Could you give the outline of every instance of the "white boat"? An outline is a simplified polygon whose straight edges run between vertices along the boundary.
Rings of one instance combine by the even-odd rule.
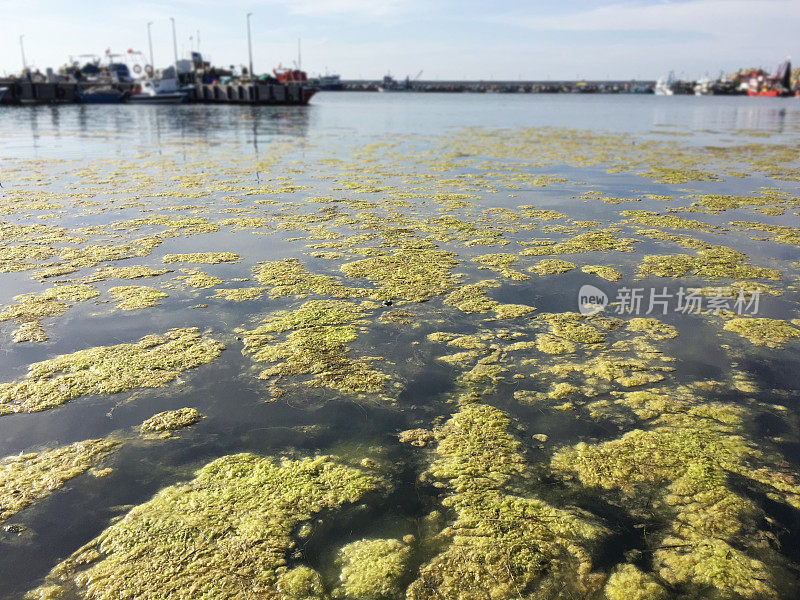
[[[145,80],[140,83],[141,88],[139,92],[130,96],[130,102],[137,104],[174,104],[181,103],[187,100],[188,96],[187,91],[183,90],[178,87],[176,78],[168,79],[153,79]]]
[[[662,77],[657,80],[654,90],[655,95],[668,96],[674,95],[673,85],[675,81],[674,72],[670,72],[669,77]]]

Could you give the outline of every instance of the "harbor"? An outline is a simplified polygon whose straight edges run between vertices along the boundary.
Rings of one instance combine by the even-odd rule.
[[[305,105],[317,90],[301,84],[291,85],[279,83],[247,83],[211,84],[195,84],[181,86],[181,93],[186,96],[180,102],[215,104],[280,105]],[[81,102],[81,94],[106,87],[103,83],[80,84],[73,82],[38,82],[0,79],[0,87],[7,90],[0,100],[0,104],[11,105],[74,104]],[[121,99],[127,93],[130,99],[135,86],[131,83],[115,83],[115,89],[121,93]]]
[[[786,56],[800,54],[800,3],[685,0],[678,2],[415,2],[411,0],[123,3],[38,1],[3,3],[4,34],[0,42],[0,600],[799,600],[800,582],[800,73]]]

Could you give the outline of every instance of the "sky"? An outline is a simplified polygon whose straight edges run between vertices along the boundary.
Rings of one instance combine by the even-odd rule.
[[[18,73],[22,66],[19,38],[22,34],[27,63],[41,69],[63,65],[70,56],[139,50],[148,53],[147,22],[151,22],[156,67],[166,67],[173,58],[171,18],[175,18],[178,50],[182,57],[199,43],[201,52],[219,66],[248,64],[246,13],[251,12],[254,71],[267,73],[279,64],[291,67],[297,60],[299,39],[302,47],[302,67],[312,75],[328,72],[340,74],[344,79],[378,79],[389,72],[397,78],[420,75],[421,80],[656,79],[672,70],[680,77],[696,78],[758,65],[771,71],[792,53],[800,64],[800,0],[527,0],[195,0],[144,0],[140,2],[97,0],[0,0],[0,20],[4,29],[0,41],[0,74]]]

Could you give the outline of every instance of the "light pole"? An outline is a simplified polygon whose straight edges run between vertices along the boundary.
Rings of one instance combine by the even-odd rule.
[[[23,42],[24,34],[19,36],[19,41],[21,50],[22,60],[23,72],[24,72],[27,66]]]
[[[176,82],[179,82],[178,67],[178,57],[176,36],[175,27],[175,22],[174,18],[170,17],[172,25],[173,40],[174,58],[175,76]]]
[[[148,37],[150,60],[150,64],[151,70],[150,77],[154,77],[155,73],[154,59],[152,42],[151,29],[153,22],[148,22],[147,26],[148,32]]]
[[[249,64],[249,73],[250,81],[253,82],[253,67],[252,50],[251,35],[250,18],[253,13],[247,13],[247,34],[248,42]]]

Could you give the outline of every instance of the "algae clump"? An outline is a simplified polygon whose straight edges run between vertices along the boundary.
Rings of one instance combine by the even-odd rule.
[[[18,303],[8,306],[0,315],[0,322],[16,319],[20,325],[13,335],[15,342],[29,341],[34,342],[41,342],[48,339],[42,327],[42,322],[45,318],[59,316],[65,313],[71,306],[70,302],[81,302],[101,295],[94,287],[84,284],[58,285],[47,289],[39,294],[32,293],[15,296],[14,300]]]
[[[259,378],[268,379],[297,375],[313,375],[309,384],[352,393],[376,393],[383,389],[390,376],[371,368],[367,359],[353,359],[348,356],[347,345],[357,339],[359,330],[366,312],[364,307],[342,300],[319,300],[306,302],[294,311],[281,311],[263,321],[261,325],[252,330],[243,331],[244,341],[243,353],[252,355],[255,362],[276,363],[261,371]],[[289,332],[282,341],[277,341],[276,334],[281,334]]]
[[[389,600],[401,597],[402,593],[399,582],[405,573],[406,564],[410,555],[410,548],[401,541],[394,539],[377,539],[373,540],[361,540],[345,545],[339,552],[337,562],[342,565],[340,578],[341,586],[334,591],[334,597],[349,598],[356,600]]]
[[[261,458],[251,454],[239,454],[219,458],[200,469],[192,481],[165,488],[149,501],[134,508],[121,520],[111,526],[55,568],[48,577],[48,584],[74,584],[80,598],[159,598],[165,600],[211,600],[253,597],[288,597],[279,593],[278,587],[287,592],[313,588],[313,580],[285,567],[294,546],[292,535],[295,528],[313,517],[358,501],[367,493],[382,490],[385,486],[382,480],[361,470],[338,463],[333,457],[325,456],[297,460]]]
[[[238,254],[230,252],[204,252],[199,253],[165,254],[162,260],[165,263],[185,262],[189,263],[210,264],[218,264],[224,262],[235,262],[240,260],[241,258]]]
[[[140,426],[140,432],[156,432],[171,431],[183,428],[194,424],[201,420],[203,416],[200,412],[193,408],[181,408],[181,409],[166,411],[154,415],[143,422]]]
[[[86,394],[110,394],[140,387],[161,387],[174,380],[184,371],[212,361],[222,352],[224,346],[215,340],[201,336],[196,328],[172,329],[163,335],[149,335],[134,343],[95,347],[60,356],[30,365],[27,375],[18,381],[0,384],[0,415],[22,412],[35,412],[55,407]]]
[[[102,439],[93,439],[50,450],[11,456],[0,460],[0,522],[4,521],[27,506],[47,496],[60,487],[68,480],[85,472],[104,458],[118,446],[119,442]]]
[[[519,442],[508,432],[511,422],[502,411],[483,404],[466,404],[441,427],[434,430],[438,441],[431,466],[425,477],[433,479],[449,491],[443,503],[456,513],[455,521],[439,535],[450,544],[420,569],[419,575],[406,592],[408,600],[459,598],[554,597],[557,591],[564,596],[587,596],[597,592],[603,579],[591,573],[591,556],[585,545],[590,545],[605,532],[576,510],[554,508],[540,499],[511,491],[512,482],[526,475],[526,467]]]
[[[800,329],[794,327],[787,322],[779,319],[763,318],[734,318],[727,321],[722,328],[728,331],[732,331],[747,339],[755,345],[773,348],[780,348],[793,339],[800,337]]]
[[[424,301],[453,289],[457,282],[451,272],[452,268],[456,266],[455,254],[441,250],[423,249],[406,249],[384,256],[375,256],[342,265],[340,270],[347,276],[353,278],[366,278],[375,284],[377,289],[372,291],[371,298],[378,300],[389,300],[398,299],[414,302]]]
[[[574,269],[578,266],[573,263],[558,259],[543,259],[533,266],[529,268],[529,272],[535,273],[542,276],[556,274],[561,274]]]
[[[109,294],[119,303],[117,307],[121,310],[134,310],[151,307],[159,305],[159,300],[168,297],[169,295],[155,288],[147,286],[117,286],[109,289]]]
[[[581,271],[587,274],[595,274],[604,279],[611,281],[617,281],[621,278],[621,274],[618,270],[611,267],[599,265],[586,265],[581,268]]]

